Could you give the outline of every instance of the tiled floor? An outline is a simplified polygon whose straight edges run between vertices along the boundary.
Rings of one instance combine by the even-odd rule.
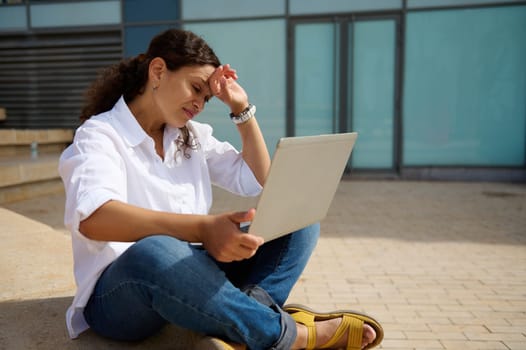
[[[323,310],[350,308],[370,314],[383,324],[386,333],[381,349],[526,349],[526,185],[491,183],[342,181],[327,218],[322,224],[322,235],[317,248],[303,276],[294,289],[289,300]],[[3,206],[11,211],[0,211],[0,226],[11,228],[2,230],[1,236],[4,243],[0,247],[0,349],[22,348],[29,349],[171,349],[180,348],[170,329],[151,340],[137,344],[125,344],[104,341],[89,333],[82,339],[71,342],[67,339],[63,322],[64,309],[70,301],[74,288],[71,275],[69,237],[61,227],[63,196],[54,195]],[[238,199],[216,190],[214,211],[246,208],[255,204],[254,200]],[[17,212],[47,225],[42,225],[11,212]],[[20,286],[14,290],[12,284]]]

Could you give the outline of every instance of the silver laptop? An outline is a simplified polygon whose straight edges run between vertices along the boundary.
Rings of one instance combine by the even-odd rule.
[[[269,173],[263,190],[258,201],[256,214],[248,229],[248,232],[262,237],[267,241],[274,239],[320,221],[326,216],[357,137],[357,133],[344,133],[313,136],[291,137],[280,139],[273,157]]]

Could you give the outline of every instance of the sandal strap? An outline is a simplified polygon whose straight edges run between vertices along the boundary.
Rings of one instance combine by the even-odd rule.
[[[322,349],[332,348],[344,335],[348,331],[347,345],[346,350],[360,350],[362,341],[363,333],[363,326],[364,322],[357,318],[349,316],[344,314],[342,317],[342,321],[333,335],[328,342],[321,346]]]
[[[360,350],[362,346],[363,334],[364,321],[360,319],[349,316],[345,316],[350,318],[349,333],[347,346],[346,350]]]
[[[296,322],[301,324],[307,327],[308,333],[306,350],[310,350],[315,349],[316,341],[316,336],[315,317],[314,315],[299,311],[291,314],[291,316]]]

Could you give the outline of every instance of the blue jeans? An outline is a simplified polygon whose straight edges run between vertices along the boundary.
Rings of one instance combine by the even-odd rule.
[[[219,263],[201,248],[168,236],[160,235],[144,238],[133,245],[110,265],[100,277],[84,311],[85,319],[95,332],[109,338],[123,340],[140,340],[156,333],[168,322],[198,332],[245,344],[251,349],[289,349],[296,338],[296,326],[292,318],[281,309],[292,288],[300,276],[316,244],[319,234],[319,225],[316,224],[266,243],[260,247],[254,257],[240,262]]]

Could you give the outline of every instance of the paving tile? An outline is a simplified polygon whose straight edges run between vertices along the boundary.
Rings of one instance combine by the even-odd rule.
[[[441,342],[444,346],[444,349],[451,350],[510,350],[503,342],[493,341],[467,341],[449,340],[445,340]]]
[[[526,349],[526,345],[524,341],[516,342],[512,341],[512,342],[505,341],[504,343],[507,347],[510,350],[524,350]]]
[[[382,349],[430,349],[428,350],[435,349],[446,349],[439,341],[435,340],[409,339],[405,340],[395,339],[385,339],[382,344]]]
[[[526,336],[520,332],[509,332],[497,333],[493,333],[489,332],[466,332],[466,337],[471,340],[478,341],[511,341],[518,342],[522,341],[526,345]]]

